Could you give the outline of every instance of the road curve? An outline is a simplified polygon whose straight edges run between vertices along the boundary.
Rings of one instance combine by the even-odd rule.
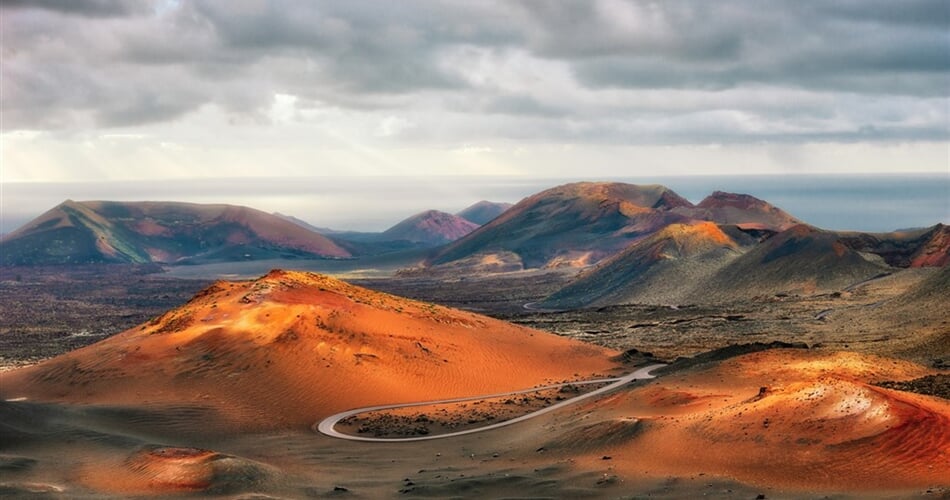
[[[312,429],[327,436],[354,441],[375,442],[406,442],[439,439],[492,430],[527,420],[598,395],[608,392],[635,380],[655,378],[649,372],[667,365],[663,364],[654,364],[639,369],[623,377],[556,384],[528,389],[495,394],[411,403],[400,403],[359,408],[338,413],[330,416],[315,424]],[[362,413],[390,409],[460,402],[521,394],[571,385],[587,385],[606,382],[610,384],[609,385],[515,418],[482,427],[464,430],[440,435],[387,438],[348,435],[335,431],[336,424],[348,417]]]
[[[531,302],[523,304],[522,308],[526,310],[533,312],[546,313],[559,312],[562,310],[554,309],[537,307],[538,302]]]

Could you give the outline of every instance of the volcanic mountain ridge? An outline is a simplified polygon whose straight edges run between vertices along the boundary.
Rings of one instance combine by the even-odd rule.
[[[558,186],[526,198],[477,230],[446,247],[428,261],[429,267],[473,271],[498,267],[498,262],[504,262],[504,270],[561,267],[584,267],[615,255],[631,244],[655,234],[671,224],[690,224],[696,220],[735,225],[747,230],[755,230],[770,234],[800,223],[797,219],[768,203],[748,195],[715,192],[696,206],[664,186],[601,182],[582,182]]]
[[[722,224],[735,224],[744,228],[755,229],[783,230],[803,222],[767,202],[746,194],[739,194],[716,191],[696,205],[690,213],[693,217]]]
[[[456,213],[457,215],[478,225],[484,225],[497,217],[513,206],[513,204],[504,202],[494,202],[482,200]]]
[[[487,224],[461,239],[449,245],[429,261],[432,266],[467,259],[476,262],[494,258],[504,260],[514,257],[525,268],[589,265],[619,251],[635,239],[649,235],[674,222],[686,222],[688,218],[673,211],[674,208],[690,208],[692,204],[667,188],[657,185],[641,186],[618,183],[598,183],[584,182],[555,187],[524,199]]]
[[[707,279],[725,264],[741,255],[740,242],[748,244],[750,237],[733,228],[734,237],[727,234],[713,222],[697,222],[689,224],[671,224],[647,238],[635,243],[583,274],[539,304],[544,308],[567,309],[581,307],[628,303],[681,303],[692,287]]]
[[[650,237],[635,243],[619,254],[584,273],[540,303],[542,307],[559,309],[634,303],[645,304],[723,303],[779,294],[807,294],[835,292],[894,270],[880,259],[852,250],[839,234],[799,224],[762,240],[755,238],[757,230],[703,222],[690,225],[673,224]]]
[[[398,223],[381,234],[379,239],[396,241],[404,240],[429,246],[438,246],[458,239],[470,233],[477,228],[478,224],[463,217],[436,210],[428,210],[412,216]]]
[[[131,263],[185,263],[272,258],[296,258],[349,257],[350,253],[326,237],[308,230],[282,218],[247,207],[170,202],[128,202],[94,201],[78,202],[67,200],[16,231],[5,236],[0,244],[2,263],[8,265],[72,264],[110,262]]]
[[[931,227],[920,229],[878,234],[868,233],[842,233],[842,241],[850,247],[856,250],[881,256],[889,265],[903,268],[912,267],[943,267],[950,262],[950,226],[939,223]]]

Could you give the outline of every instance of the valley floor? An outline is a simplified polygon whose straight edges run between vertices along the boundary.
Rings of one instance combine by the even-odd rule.
[[[723,304],[620,305],[565,311],[536,311],[529,305],[562,286],[571,276],[562,272],[524,273],[442,281],[414,279],[354,280],[360,285],[403,296],[479,312],[520,324],[619,350],[635,349],[649,352],[661,359],[670,360],[736,344],[779,341],[805,343],[812,347],[850,350],[891,355],[935,367],[950,365],[950,318],[942,303],[920,303],[915,307],[891,308],[889,304],[937,272],[933,267],[904,270],[855,285],[839,292],[813,295],[763,295],[752,300]]]
[[[651,362],[684,359],[654,381],[639,381],[605,397],[505,428],[441,440],[397,444],[349,442],[320,435],[306,429],[218,434],[207,431],[217,412],[213,404],[127,407],[0,400],[0,497],[52,497],[89,498],[201,493],[233,498],[439,498],[451,497],[649,498],[875,498],[942,497],[950,494],[945,472],[950,472],[950,406],[946,371],[950,358],[950,328],[943,304],[921,304],[919,309],[890,307],[903,293],[933,274],[929,269],[903,271],[831,294],[807,296],[763,296],[749,302],[721,305],[628,305],[560,312],[524,308],[562,286],[571,276],[561,272],[534,272],[461,279],[384,278],[352,281],[367,288],[473,311],[625,352],[626,372]],[[0,365],[8,369],[62,354],[133,327],[187,301],[210,281],[167,278],[152,268],[94,266],[67,271],[61,268],[8,268],[0,270]],[[757,351],[729,346],[753,343],[804,343],[812,348]],[[454,407],[447,410],[455,419],[465,408]],[[1,398],[11,387],[0,387]]]

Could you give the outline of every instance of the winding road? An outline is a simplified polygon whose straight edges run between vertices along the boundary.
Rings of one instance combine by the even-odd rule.
[[[481,432],[499,428],[537,417],[583,400],[609,392],[634,380],[655,378],[649,372],[667,365],[663,364],[654,364],[639,369],[623,377],[563,383],[510,392],[431,401],[382,405],[354,409],[332,415],[315,424],[312,429],[327,436],[354,441],[375,442],[406,442],[439,439]],[[521,394],[573,385],[588,385],[608,382],[609,385],[515,418],[482,427],[464,430],[445,434],[394,438],[384,438],[348,435],[336,431],[335,427],[341,420],[361,413],[391,409],[470,401]]]

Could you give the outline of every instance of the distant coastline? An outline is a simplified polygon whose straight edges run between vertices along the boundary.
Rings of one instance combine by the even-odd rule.
[[[792,175],[640,176],[601,178],[542,178],[515,176],[346,177],[191,179],[98,182],[4,183],[0,233],[10,232],[65,199],[150,200],[240,204],[266,211],[290,214],[318,226],[342,230],[369,231],[382,230],[403,218],[426,209],[437,209],[453,212],[479,200],[516,202],[526,196],[556,185],[581,180],[607,180],[643,184],[663,184],[695,203],[715,190],[750,194],[768,201],[810,224],[826,229],[883,232],[950,222],[950,174],[912,173],[908,174],[832,175],[796,174]]]

